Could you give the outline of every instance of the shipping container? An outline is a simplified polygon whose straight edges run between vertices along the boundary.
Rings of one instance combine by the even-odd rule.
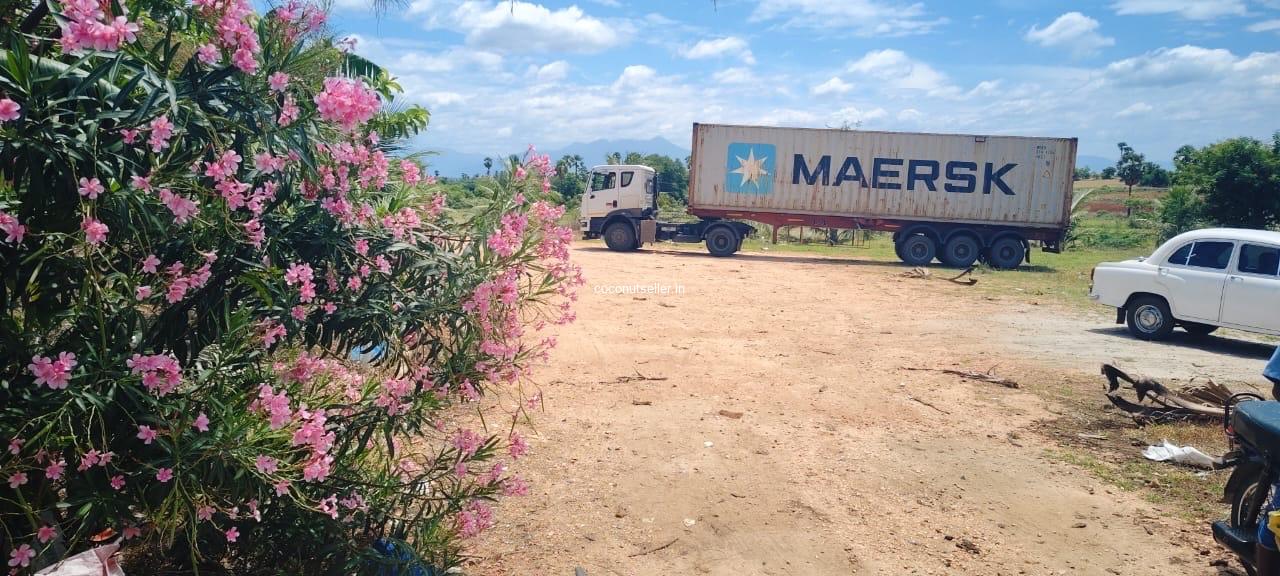
[[[1077,140],[1073,138],[946,134],[694,124],[690,172],[689,213],[702,219],[695,225],[656,223],[651,179],[614,189],[612,177],[628,183],[628,169],[650,176],[645,167],[600,166],[592,170],[604,179],[594,179],[583,206],[582,224],[585,237],[605,237],[613,249],[631,249],[652,240],[705,241],[713,255],[726,256],[739,250],[742,238],[755,230],[743,221],[771,225],[776,243],[778,227],[792,226],[890,231],[899,257],[911,264],[926,265],[936,258],[949,265],[966,267],[981,259],[1001,268],[1016,267],[1028,258],[1033,240],[1050,253],[1060,250],[1070,219]]]

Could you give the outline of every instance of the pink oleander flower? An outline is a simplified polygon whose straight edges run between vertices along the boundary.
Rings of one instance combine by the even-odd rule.
[[[459,451],[462,458],[468,458],[474,455],[484,444],[484,438],[472,431],[468,430],[459,430],[454,436],[452,440],[453,447]]]
[[[160,468],[157,473],[156,476],[157,481],[164,483],[168,483],[173,477],[173,470],[170,468]]]
[[[142,439],[145,445],[151,445],[157,436],[157,432],[149,426],[141,425],[138,428],[137,438]]]
[[[278,469],[278,461],[273,457],[262,455],[260,455],[255,458],[255,466],[258,471],[264,474],[274,474]]]
[[[20,117],[21,106],[10,98],[4,98],[0,100],[0,122],[6,122],[15,120]]]
[[[221,55],[218,49],[214,44],[207,43],[200,46],[197,51],[197,58],[203,64],[212,66],[218,64],[221,59]]]
[[[269,76],[269,86],[271,90],[280,93],[284,93],[286,90],[290,81],[290,75],[283,72],[275,72]]]
[[[36,385],[46,385],[53,389],[65,389],[68,385],[72,370],[78,365],[74,354],[67,352],[61,352],[56,360],[45,357],[37,356],[33,357],[32,362],[28,367],[29,371],[36,377],[35,381]]]
[[[198,203],[192,200],[177,194],[172,193],[170,190],[163,188],[159,190],[159,196],[162,202],[174,215],[176,223],[180,225],[187,223],[199,213]]]
[[[0,210],[0,232],[4,232],[6,236],[5,242],[10,243],[21,243],[26,232],[26,227],[20,224],[19,220],[15,217]]]
[[[281,111],[278,118],[278,124],[282,127],[287,127],[299,118],[300,110],[291,94],[287,94],[281,107]]]
[[[200,412],[193,423],[193,427],[200,432],[208,432],[210,422],[205,413]]]
[[[360,239],[355,241],[354,246],[356,253],[362,256],[367,256],[369,249],[369,242],[365,239]]]
[[[8,482],[10,489],[16,489],[20,486],[28,483],[28,475],[24,472],[16,472],[9,477]]]
[[[380,102],[376,93],[361,81],[349,78],[331,77],[325,80],[323,91],[315,96],[314,100],[320,117],[327,121],[336,123],[345,130],[351,131],[357,126],[366,122],[376,114],[380,106]]]
[[[225,531],[225,537],[229,543],[235,543],[240,535],[239,531],[235,526]]]
[[[108,233],[109,229],[106,225],[99,221],[87,216],[83,219],[81,227],[86,236],[86,241],[92,245],[98,245],[105,241]]]
[[[138,286],[135,290],[135,297],[137,301],[142,301],[148,299],[152,294],[152,287],[144,285],[142,286]]]
[[[78,193],[82,196],[88,197],[91,200],[95,199],[105,191],[104,187],[101,183],[98,178],[80,178],[79,181]]]
[[[288,494],[291,486],[291,482],[287,481],[282,481],[274,484],[274,490],[277,496],[282,496]]]
[[[391,265],[389,260],[382,255],[378,255],[375,259],[375,263],[379,271],[384,274],[390,274],[392,269]]]
[[[64,472],[66,467],[66,463],[65,460],[59,460],[48,465],[45,469],[45,474],[48,479],[53,480],[60,479]]]
[[[126,483],[123,475],[115,475],[110,479],[110,484],[114,490],[118,491],[122,490]]]
[[[18,438],[14,438],[9,441],[8,450],[12,455],[18,455],[21,453],[22,447],[25,442],[25,440]]]
[[[502,482],[502,492],[504,496],[527,496],[529,487],[526,481],[516,475],[507,479]]]
[[[513,459],[517,459],[528,452],[528,445],[524,438],[517,432],[510,433],[508,451]]]
[[[169,139],[172,138],[174,126],[167,116],[160,116],[151,121],[149,126],[150,134],[148,142],[151,146],[153,152],[160,152],[169,146]]]
[[[92,449],[87,452],[83,456],[80,463],[77,468],[78,471],[82,472],[90,468],[99,464],[100,460],[100,455],[99,451],[95,449]]]
[[[152,185],[150,180],[151,176],[143,176],[135,175],[131,177],[131,185],[140,190],[148,192],[152,191]]]
[[[196,508],[196,516],[199,521],[207,521],[211,520],[216,510],[214,507],[207,505],[202,505]]]
[[[245,47],[241,47],[234,52],[232,57],[232,61],[234,65],[245,73],[251,75],[257,72],[258,66],[258,62],[253,51]]]
[[[47,525],[42,525],[37,532],[37,539],[42,543],[47,543],[55,538],[57,534],[57,530],[51,526]]]
[[[493,511],[488,505],[478,501],[473,501],[457,516],[459,535],[463,538],[474,538],[493,525]]]
[[[150,254],[145,257],[142,263],[141,270],[144,273],[152,274],[156,273],[161,262],[154,254]]]
[[[290,314],[292,318],[300,322],[304,321],[307,316],[307,310],[304,306],[300,305],[295,305],[291,310]]]
[[[417,184],[421,181],[421,173],[420,168],[417,163],[410,160],[402,160],[400,165],[403,175],[403,180],[406,185],[413,186]]]
[[[141,529],[136,526],[127,526],[122,531],[122,538],[125,540],[130,540],[136,538],[141,535]]]
[[[32,559],[36,556],[36,552],[27,544],[23,544],[12,551],[11,551],[8,566],[13,567],[28,567]]]

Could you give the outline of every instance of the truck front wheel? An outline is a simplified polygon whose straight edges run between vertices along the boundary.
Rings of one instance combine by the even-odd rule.
[[[614,251],[632,251],[637,247],[634,227],[630,223],[623,221],[616,221],[606,227],[603,235],[608,248]]]
[[[724,226],[719,226],[712,229],[706,233],[705,238],[706,247],[711,255],[718,257],[725,257],[733,255],[740,247],[741,241],[733,230]]]

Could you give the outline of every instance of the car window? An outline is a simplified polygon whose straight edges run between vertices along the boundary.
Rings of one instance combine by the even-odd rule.
[[[1244,244],[1241,248],[1241,252],[1237,270],[1242,273],[1276,276],[1280,274],[1280,248],[1248,244]]]
[[[621,186],[624,188],[630,186],[634,176],[634,172],[626,171],[622,172],[621,179]]]
[[[592,191],[608,190],[615,187],[616,173],[612,172],[608,172],[606,173],[596,173],[593,175],[592,186]]]
[[[1170,256],[1167,261],[1168,264],[1185,265],[1191,253],[1194,243],[1187,243],[1181,247]]]
[[[1233,242],[1209,241],[1196,242],[1187,263],[1188,266],[1221,270],[1225,270],[1229,264],[1234,246]]]

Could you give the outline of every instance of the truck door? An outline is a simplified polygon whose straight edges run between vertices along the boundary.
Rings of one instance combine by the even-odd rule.
[[[617,176],[615,171],[610,169],[602,169],[593,172],[586,197],[582,203],[583,218],[604,217],[617,206]]]
[[[1218,322],[1220,314],[1227,269],[1232,259],[1235,244],[1230,241],[1218,241],[1209,240],[1188,243],[1173,253],[1165,263],[1159,264],[1157,282],[1165,288],[1173,314],[1179,319],[1209,322]]]
[[[1240,255],[1226,282],[1223,297],[1221,322],[1234,325],[1270,331],[1280,331],[1280,285],[1280,247],[1246,243],[1241,246]]]

